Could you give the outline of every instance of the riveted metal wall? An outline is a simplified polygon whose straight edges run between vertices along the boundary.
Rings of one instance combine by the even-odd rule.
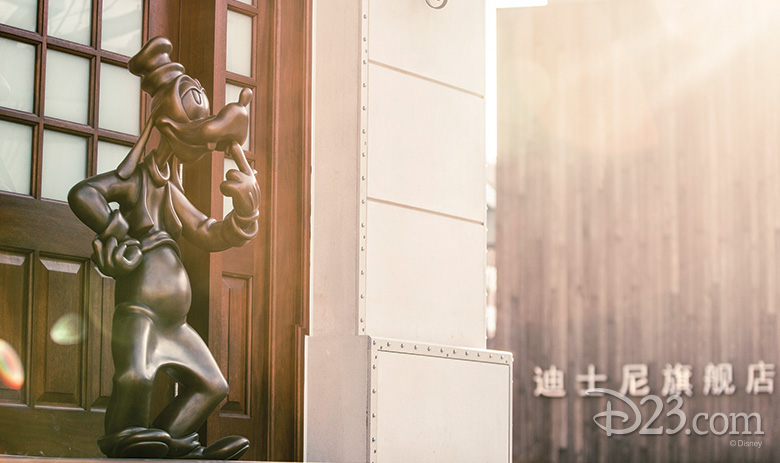
[[[432,462],[476,461],[511,462],[512,355],[505,352],[371,338],[370,417],[369,462],[419,461]]]

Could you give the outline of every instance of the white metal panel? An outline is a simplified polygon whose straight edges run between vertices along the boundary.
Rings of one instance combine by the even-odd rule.
[[[486,180],[484,150],[484,102],[482,98],[373,64],[368,68],[370,77],[368,123],[370,129],[368,175],[368,196],[418,207],[483,222],[485,215],[484,185]]]
[[[371,462],[511,462],[511,401],[512,363],[511,354],[482,350],[468,350],[384,340],[373,340],[372,345],[371,438],[369,453]]]
[[[362,15],[361,4],[350,0],[330,0],[325,2],[319,1],[313,11],[312,104],[312,162],[311,249],[311,334],[316,335],[340,333],[354,336],[359,316],[358,287],[360,234],[358,234],[360,207],[358,168],[360,156],[359,134],[361,130],[360,108],[357,98],[361,77],[359,72],[361,20]]]
[[[484,96],[485,30],[485,9],[483,0],[452,0],[442,9],[436,10],[429,7],[424,0],[371,0],[369,7],[369,29],[371,37],[369,52],[370,59],[461,88]]]
[[[369,437],[366,420],[368,409],[368,390],[369,378],[368,368],[370,348],[368,336],[335,336],[329,337],[313,336],[307,338],[306,381],[306,449],[307,461],[355,462],[364,460]]]
[[[366,332],[372,336],[415,340],[444,344],[485,348],[485,296],[484,277],[485,255],[485,231],[481,224],[369,200],[368,207],[366,322]]]

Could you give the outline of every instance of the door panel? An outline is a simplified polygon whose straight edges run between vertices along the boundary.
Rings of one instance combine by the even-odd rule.
[[[27,357],[29,350],[26,343],[27,335],[27,321],[29,314],[27,299],[29,292],[29,272],[31,253],[20,253],[0,249],[0,308],[0,338],[9,343],[23,359]],[[0,383],[0,403],[7,404],[21,405],[26,403],[26,391],[28,386],[23,384],[21,389],[12,389]]]
[[[82,346],[84,310],[85,273],[89,271],[85,261],[73,261],[53,256],[39,258],[36,263],[34,292],[36,301],[33,319],[32,354],[34,361],[29,365],[31,382],[32,402],[34,406],[54,406],[62,408],[86,409],[81,392],[87,390],[84,386],[86,371]]]
[[[108,404],[112,388],[112,379],[114,371],[111,353],[111,340],[110,331],[114,310],[114,297],[115,281],[93,269],[90,273],[89,314],[89,322],[86,326],[87,331],[86,338],[92,341],[87,344],[88,353],[87,362],[88,371],[96,373],[88,376],[87,401],[88,407],[94,411],[104,411]]]
[[[223,274],[222,305],[223,317],[217,325],[220,329],[210,331],[211,345],[218,363],[230,386],[228,397],[220,409],[220,415],[239,418],[249,418],[251,362],[249,357],[252,335],[252,321],[251,317],[253,304],[251,288],[252,282],[251,276]]]

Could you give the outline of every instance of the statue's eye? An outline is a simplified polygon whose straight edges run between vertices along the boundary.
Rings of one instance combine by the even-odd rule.
[[[196,120],[208,116],[209,112],[209,105],[208,100],[201,89],[192,87],[188,90],[182,98],[182,102],[185,112],[190,119],[191,120]]]
[[[202,103],[202,92],[196,89],[191,89],[188,93],[192,96],[196,103],[199,107]]]

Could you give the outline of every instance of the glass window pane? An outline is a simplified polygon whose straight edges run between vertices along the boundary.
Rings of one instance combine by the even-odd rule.
[[[253,5],[253,0],[238,0],[238,1],[246,4]]]
[[[227,70],[236,73],[247,76],[251,76],[252,40],[252,17],[232,11],[228,11],[227,16]]]
[[[48,26],[47,30],[49,35],[90,46],[92,8],[90,0],[57,0],[49,2],[48,15]]]
[[[34,79],[36,52],[35,46],[0,37],[0,63],[13,63],[12,67],[8,65],[0,66],[0,105],[28,112],[33,112]]]
[[[229,157],[225,157],[224,162],[224,169],[223,180],[226,180],[225,174],[230,170],[239,170],[239,169],[236,163],[233,159]],[[230,212],[233,210],[232,198],[227,196],[223,196],[223,219]]]
[[[240,92],[244,87],[234,85],[227,83],[225,91],[226,97],[226,104],[228,103],[237,102],[239,97]],[[247,136],[246,140],[242,146],[243,149],[249,151],[249,134],[252,121],[250,119],[250,124],[247,131]],[[251,110],[251,103],[247,108]]]
[[[141,49],[143,12],[141,0],[103,0],[102,9],[102,27],[101,48],[128,56],[132,56]]]
[[[32,144],[32,127],[0,120],[0,190],[31,195]]]
[[[45,129],[43,144],[43,163],[41,196],[45,198],[66,201],[69,190],[78,182],[86,178],[87,154],[87,138],[69,135]]]
[[[128,154],[131,148],[126,146],[120,145],[113,143],[100,141],[98,142],[97,163],[97,174],[99,174],[113,170],[115,170]]]
[[[47,65],[46,72],[45,105],[45,116],[53,117],[85,124],[88,120],[90,63],[88,59],[83,58],[53,50],[49,50],[46,57]]]
[[[0,0],[0,23],[31,31],[36,31],[37,15],[37,0]]]
[[[127,69],[109,64],[101,63],[99,106],[99,127],[135,135],[139,135],[140,113],[140,78],[130,73]]]

